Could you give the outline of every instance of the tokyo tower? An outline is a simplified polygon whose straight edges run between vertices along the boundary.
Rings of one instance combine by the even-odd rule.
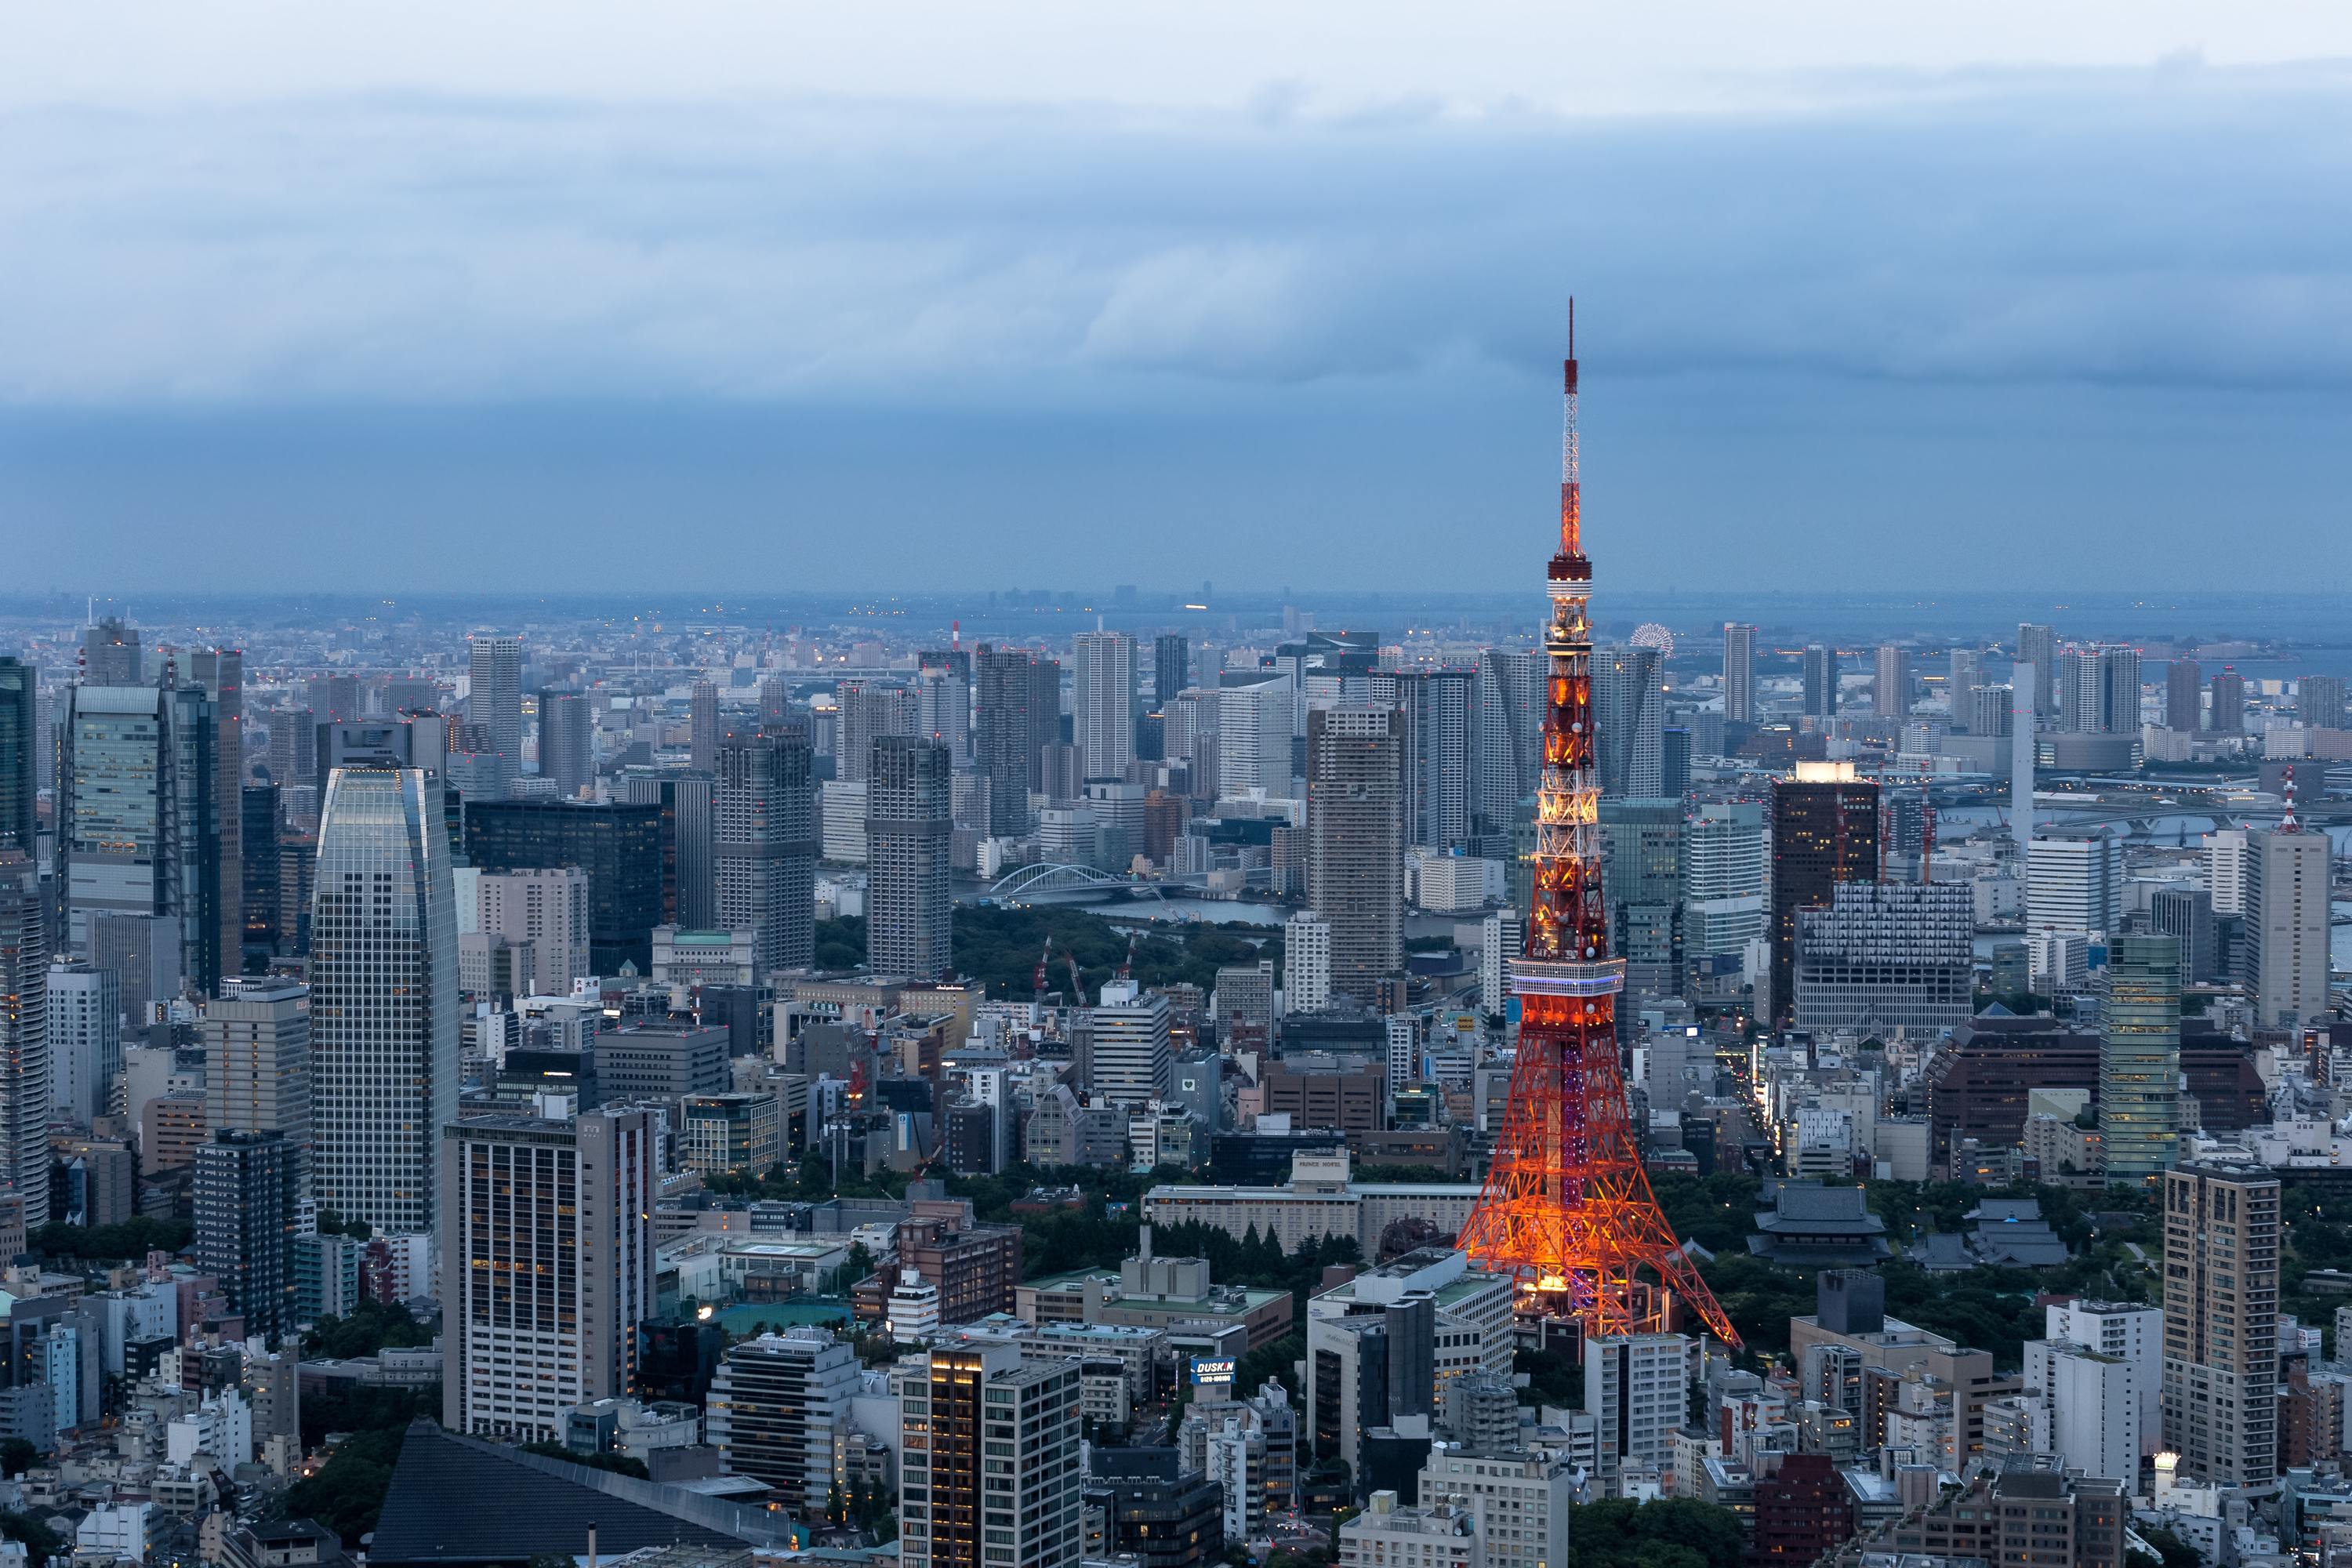
[[[1613,1018],[1625,965],[1612,956],[1602,879],[1591,694],[1591,565],[1581,542],[1577,414],[1578,384],[1571,305],[1565,406],[1559,544],[1548,567],[1547,683],[1529,917],[1512,988],[1521,1004],[1521,1024],[1507,1110],[1479,1201],[1456,1241],[1483,1268],[1517,1276],[1521,1313],[1579,1318],[1586,1338],[1662,1331],[1671,1327],[1676,1299],[1730,1346],[1739,1337],[1670,1230],[1649,1185],[1632,1133]]]

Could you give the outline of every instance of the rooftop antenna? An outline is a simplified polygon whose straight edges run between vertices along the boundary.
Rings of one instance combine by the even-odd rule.
[[[2279,829],[2283,834],[2296,834],[2302,831],[2296,813],[2296,788],[2294,765],[2290,763],[2284,769],[2283,785],[2284,813]]]

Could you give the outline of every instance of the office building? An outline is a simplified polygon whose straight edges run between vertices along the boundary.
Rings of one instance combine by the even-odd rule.
[[[538,695],[539,735],[539,771],[541,777],[551,782],[560,799],[578,799],[591,793],[595,776],[594,718],[585,694],[542,690]]]
[[[1626,1469],[1663,1470],[1670,1460],[1673,1433],[1687,1419],[1686,1394],[1691,1341],[1684,1335],[1671,1333],[1599,1337],[1585,1345],[1584,1411],[1594,1419],[1599,1436],[1597,1453],[1601,1476],[1614,1493],[1617,1478]]]
[[[1829,904],[1800,909],[1794,988],[1794,1026],[1817,1031],[1855,1030],[1885,1037],[1933,1040],[1967,1022],[1973,1015],[1973,900],[1970,889],[1962,883],[1882,883],[1849,881],[1832,887]]]
[[[1240,796],[1255,790],[1276,797],[1289,797],[1294,788],[1293,757],[1295,688],[1286,677],[1222,688],[1218,694],[1217,739],[1217,784],[1221,795]]]
[[[1752,723],[1756,718],[1755,684],[1755,626],[1728,622],[1724,626],[1723,716],[1727,722]]]
[[[717,837],[716,776],[698,773],[631,769],[615,782],[614,797],[625,804],[659,806],[663,849],[663,921],[687,930],[709,930],[716,920],[715,861]]]
[[[436,1222],[433,1189],[436,1130],[457,1112],[460,1007],[454,885],[438,790],[419,770],[341,768],[332,773],[322,815],[311,918],[312,1193],[320,1205],[395,1235],[427,1231]]]
[[[2221,734],[2242,734],[2245,731],[2246,679],[2232,668],[2226,667],[2210,678],[2208,730]]]
[[[2248,911],[2247,892],[2251,850],[2250,831],[2243,829],[2224,829],[2204,835],[2200,844],[2200,858],[2205,883],[2215,916],[2243,915]]]
[[[2283,828],[2248,832],[2245,859],[2243,973],[2260,1025],[2291,1026],[2327,1017],[2331,928],[2330,881],[2332,840],[2326,834]]]
[[[730,1029],[716,1024],[642,1020],[596,1034],[593,1040],[596,1092],[601,1101],[677,1100],[688,1096],[718,1094],[727,1089]]]
[[[816,831],[813,753],[796,731],[731,735],[719,749],[716,794],[715,894],[719,929],[752,931],[761,972],[770,975],[810,966],[814,956]]]
[[[2223,978],[2220,962],[2220,931],[2210,894],[2200,889],[2165,888],[2149,894],[2147,924],[2152,934],[2172,937],[2179,942],[2181,976],[2186,984],[2210,984]]]
[[[2296,710],[2299,721],[2307,729],[2340,729],[2345,727],[2347,698],[2347,678],[2336,675],[2307,674],[2298,678]]]
[[[1827,906],[1840,883],[1876,880],[1880,874],[1878,784],[1857,777],[1851,763],[1798,763],[1792,778],[1774,782],[1772,797],[1771,944],[1769,1016],[1783,1024],[1793,1013],[1798,913],[1803,908]]]
[[[53,1101],[47,1011],[47,984],[49,968],[47,911],[33,858],[20,852],[0,847],[0,1200],[13,1196],[20,1205],[26,1232],[37,1230],[50,1220],[48,1128]]]
[[[1075,742],[1080,753],[1083,778],[1123,779],[1135,756],[1135,640],[1124,634],[1097,630],[1073,637],[1072,713]]]
[[[2152,1184],[2172,1163],[2178,1142],[2182,959],[2179,941],[2162,935],[2116,935],[2110,940],[2109,992],[2100,1016],[2099,1122],[2109,1185]]]
[[[1592,702],[1597,770],[1603,797],[1656,798],[1662,794],[1664,706],[1663,661],[1658,647],[1613,644],[1595,650],[1592,666]]]
[[[1895,645],[1880,645],[1874,652],[1874,711],[1876,716],[1898,718],[1907,716],[1910,710],[1910,675],[1909,656],[1906,650]]]
[[[837,778],[847,783],[863,783],[870,776],[875,742],[885,737],[915,735],[919,708],[913,692],[902,687],[865,680],[843,680],[836,689],[839,732],[835,753]]]
[[[244,713],[242,697],[242,652],[215,647],[195,650],[190,657],[190,679],[209,701],[211,731],[207,744],[212,770],[209,795],[213,816],[213,916],[217,928],[212,941],[215,958],[214,987],[222,976],[241,973],[246,928],[244,831],[241,791],[244,773]]]
[[[70,689],[58,778],[65,796],[58,805],[58,870],[67,905],[68,942],[85,952],[89,917],[100,912],[163,917],[171,922],[180,948],[181,974],[206,993],[219,978],[219,874],[213,705],[199,688],[76,686]]]
[[[714,773],[718,765],[718,753],[722,733],[718,689],[714,682],[701,681],[691,685],[688,701],[688,745],[689,767],[698,773]]]
[[[503,942],[515,951],[512,994],[569,994],[576,979],[592,974],[590,892],[587,875],[576,867],[501,872],[463,870],[457,874],[461,894],[472,894],[471,921],[461,921],[470,933],[490,942]]]
[[[467,702],[468,721],[484,732],[489,752],[504,762],[508,778],[519,773],[522,736],[521,706],[522,647],[520,638],[478,635],[469,639],[469,680]],[[320,719],[327,721],[338,716],[320,710]],[[339,715],[354,720],[360,715],[354,710]]]
[[[1087,1087],[1097,1097],[1118,1104],[1139,1104],[1168,1096],[1172,1079],[1170,1005],[1165,994],[1142,995],[1132,980],[1114,980],[1101,987],[1100,1005],[1088,1014],[1091,1028]]]
[[[311,1143],[313,1086],[310,1061],[310,993],[308,985],[284,978],[257,978],[226,983],[221,994],[206,1004],[199,1027],[205,1048],[205,1121],[215,1131],[281,1132],[299,1160]]]
[[[2162,1442],[2179,1458],[2180,1470],[2210,1485],[2268,1491],[2277,1478],[2277,1325],[2281,1230],[2280,1185],[2277,1177],[2255,1166],[2193,1163],[2176,1166],[2162,1176],[2164,1231],[2164,1343],[2161,1376]]]
[[[2005,1564],[2048,1564],[2050,1568],[2124,1568],[2131,1486],[2115,1481],[2037,1468],[2015,1468],[1979,1473],[1963,1487],[1947,1489],[1923,1507],[1902,1516],[1884,1541],[1890,1561],[1907,1563],[1966,1560]]]
[[[1949,725],[1953,731],[1973,732],[1972,693],[1984,684],[1982,650],[1979,648],[1956,647],[1949,651],[1946,688]]]
[[[303,1161],[299,1148],[278,1131],[254,1131],[215,1128],[195,1152],[193,1187],[197,1267],[219,1280],[233,1307],[245,1317],[247,1333],[273,1343],[295,1330],[299,1315],[294,1247],[302,1215]]]
[[[951,941],[950,756],[943,743],[909,736],[891,736],[874,741],[867,785],[867,963],[872,973],[927,982],[951,977],[954,972]]]
[[[1370,1001],[1381,981],[1402,968],[1402,752],[1400,717],[1393,708],[1344,705],[1311,711],[1308,721],[1308,903],[1331,928],[1331,986],[1334,994]]]
[[[890,1374],[901,1405],[899,1555],[906,1568],[1073,1568],[1081,1556],[1083,1521],[1080,1440],[1082,1362],[1067,1360],[1026,1363],[1016,1345],[941,1348],[900,1362]]]
[[[1200,1568],[1223,1560],[1224,1546],[1223,1501],[1218,1485],[1200,1468],[1188,1468],[1175,1447],[1116,1447],[1098,1443],[1089,1449],[1089,1477],[1083,1492],[1085,1509],[1103,1521],[1103,1538],[1093,1556],[1133,1559],[1137,1568]]]
[[[680,1110],[679,1158],[685,1168],[709,1173],[744,1172],[765,1176],[786,1154],[782,1103],[776,1092],[732,1091],[684,1097]]]
[[[639,975],[650,971],[650,931],[665,920],[665,857],[663,807],[657,804],[584,803],[543,800],[467,801],[463,817],[467,863],[487,873],[577,867],[588,875],[589,973],[615,977],[625,963],[634,963]]]
[[[1513,964],[1523,954],[1525,939],[1524,916],[1514,907],[1490,912],[1482,922],[1479,977],[1481,1012],[1492,1016],[1503,1014],[1511,993]]]
[[[1192,685],[1189,643],[1184,633],[1160,634],[1155,639],[1153,652],[1153,708],[1163,711],[1181,691]]]
[[[790,1511],[813,1517],[846,1501],[850,1495],[849,1453],[863,1437],[852,1427],[851,1405],[860,1394],[860,1363],[854,1348],[824,1328],[796,1327],[738,1342],[724,1352],[707,1399],[705,1440],[720,1453],[727,1471],[751,1477],[777,1491]]]
[[[1402,721],[1405,842],[1446,853],[1466,850],[1470,846],[1477,789],[1473,764],[1477,756],[1476,728],[1478,714],[1475,675],[1470,670],[1375,671],[1370,682],[1374,702],[1395,704]]]
[[[2165,707],[2165,722],[2167,727],[2184,733],[2195,733],[2202,730],[2203,677],[2201,668],[2196,660],[2177,657],[2167,667]]]
[[[655,1315],[655,1258],[651,1216],[658,1177],[656,1114],[640,1109],[582,1111],[568,1121],[514,1116],[470,1116],[446,1123],[437,1142],[441,1291],[444,1311],[444,1426],[453,1432],[519,1442],[563,1440],[565,1412],[577,1405],[628,1394],[638,1325]]]
[[[1542,669],[1541,657],[1530,651],[1487,648],[1480,652],[1477,672],[1478,753],[1476,813],[1482,820],[1482,833],[1498,834],[1507,830],[1518,803],[1533,795],[1539,781]]]
[[[1747,803],[1702,805],[1685,826],[1684,952],[1688,959],[1744,955],[1749,942],[1764,938],[1768,928],[1770,878],[1762,805]]]
[[[0,656],[0,852],[14,850],[31,858],[37,855],[37,795],[47,781],[40,765],[43,749],[41,705],[37,668],[12,656]]]
[[[2028,866],[2027,921],[2028,929],[2109,932],[2122,923],[2123,840],[2104,828],[2038,835],[2032,840]]]
[[[1803,650],[1801,670],[1801,699],[1803,716],[1810,718],[1833,717],[1839,709],[1838,670],[1837,657],[1832,647],[1817,644],[1807,646]]]
[[[1603,798],[1599,806],[1605,898],[1612,929],[1612,952],[1625,962],[1625,992],[1635,999],[1678,995],[1683,988],[1683,900],[1685,839],[1683,808],[1680,798]]]
[[[1058,715],[1038,714],[1033,727],[1031,659],[1026,651],[981,644],[974,656],[974,769],[988,780],[989,835],[1013,837],[1027,831],[1033,821],[1030,807],[1034,764],[1033,728],[1058,729]]]
[[[121,987],[116,974],[86,963],[59,960],[51,965],[47,977],[47,1016],[52,1079],[52,1116],[77,1129],[89,1130],[94,1119],[109,1114],[113,1082],[122,1068]]]
[[[1331,994],[1331,940],[1329,925],[1312,910],[1302,910],[1290,917],[1284,926],[1284,1010],[1297,1013],[1318,1012],[1329,1008]]]

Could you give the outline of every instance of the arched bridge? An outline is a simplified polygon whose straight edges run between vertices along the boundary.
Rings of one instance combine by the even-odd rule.
[[[987,889],[990,899],[1016,900],[1055,896],[1076,897],[1119,894],[1164,900],[1164,895],[1156,883],[1117,875],[1090,867],[1061,863],[1040,863],[1021,867],[1003,877]]]

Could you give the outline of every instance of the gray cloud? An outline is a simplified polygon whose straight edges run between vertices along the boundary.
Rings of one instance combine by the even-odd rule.
[[[1186,386],[1449,377],[1485,364],[1525,369],[1556,355],[1566,292],[1585,297],[1592,342],[1624,374],[1711,374],[1785,367],[1862,379],[2342,385],[2352,374],[2352,179],[2338,153],[2352,128],[2352,84],[2335,68],[2221,71],[2170,66],[2138,73],[1989,75],[1800,115],[1601,121],[1428,110],[1318,119],[1282,89],[1233,115],[922,107],[863,100],[618,106],[407,96],[141,112],[19,109],[0,119],[0,397],[21,406],[278,404],[328,399],[467,404],[553,395],[1066,405],[1181,395]]]

